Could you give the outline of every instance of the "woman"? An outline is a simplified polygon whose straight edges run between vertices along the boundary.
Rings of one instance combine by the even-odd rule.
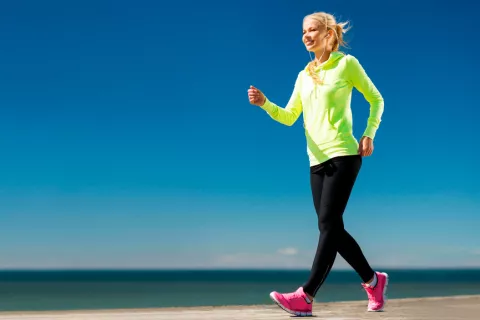
[[[314,205],[318,218],[318,224],[320,235],[317,249],[309,279],[294,292],[283,294],[273,291],[270,296],[281,308],[290,313],[300,316],[312,316],[312,303],[314,298],[330,271],[338,252],[352,267],[359,275],[369,298],[368,311],[383,311],[388,274],[373,271],[353,237],[344,229],[343,214],[362,163],[362,157],[369,156],[373,153],[373,140],[380,123],[384,105],[383,98],[356,58],[338,51],[339,46],[344,45],[343,35],[347,23],[337,23],[335,17],[327,13],[321,12],[307,15],[303,21],[303,41],[308,51],[315,53],[315,58],[298,74],[292,95],[286,107],[282,108],[273,103],[258,89],[252,86],[248,91],[250,103],[259,106],[268,113],[271,118],[283,124],[290,126],[294,124],[302,112],[307,143],[307,152],[310,164],[310,180]],[[359,144],[352,133],[352,117],[350,105],[352,91],[354,87],[361,92],[370,105],[370,113],[364,133]]]

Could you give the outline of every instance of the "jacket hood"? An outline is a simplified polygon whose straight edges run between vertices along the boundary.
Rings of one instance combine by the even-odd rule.
[[[314,70],[317,72],[321,69],[326,69],[340,59],[346,55],[342,52],[336,51],[332,51],[334,52],[331,52],[329,57],[327,61],[326,61],[322,64],[318,66],[316,66]],[[305,66],[305,70],[308,74],[308,63],[306,67]]]

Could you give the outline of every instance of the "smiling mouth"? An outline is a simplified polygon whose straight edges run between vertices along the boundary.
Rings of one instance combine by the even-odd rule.
[[[307,41],[304,43],[308,46],[312,45],[314,42],[312,41]]]

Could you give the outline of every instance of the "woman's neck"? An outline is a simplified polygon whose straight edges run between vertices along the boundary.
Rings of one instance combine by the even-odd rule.
[[[326,51],[321,50],[323,51],[317,52],[315,54],[315,61],[317,64],[321,64],[328,60],[329,56],[330,58],[331,51],[329,50],[324,50]]]

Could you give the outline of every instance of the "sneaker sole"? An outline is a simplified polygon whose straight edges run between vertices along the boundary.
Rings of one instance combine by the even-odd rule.
[[[380,273],[386,277],[386,280],[384,288],[383,295],[384,302],[381,308],[377,310],[369,309],[368,308],[368,312],[379,312],[383,311],[385,306],[387,302],[387,290],[389,279],[389,278],[388,274],[383,272],[384,273]]]
[[[294,315],[302,317],[311,317],[313,313],[309,312],[299,312],[291,310],[285,307],[274,297],[273,293],[270,293],[270,298],[282,309],[288,313]]]

